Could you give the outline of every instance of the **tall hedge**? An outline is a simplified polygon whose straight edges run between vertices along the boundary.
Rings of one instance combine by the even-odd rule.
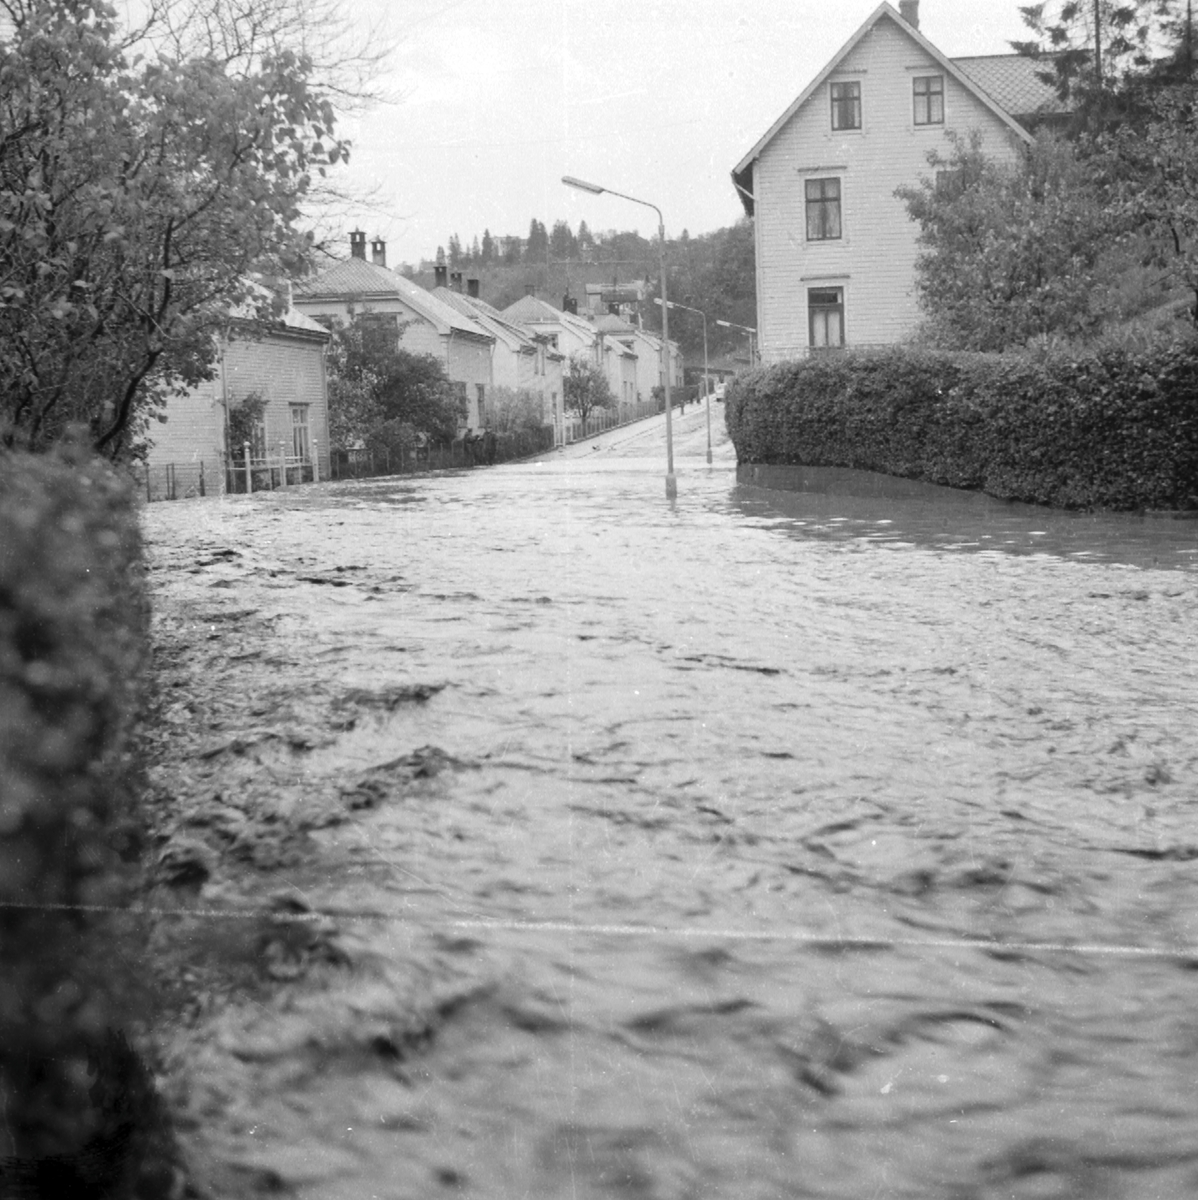
[[[736,381],[726,399],[726,421],[740,462],[854,467],[985,492],[998,497],[1069,508],[1146,509],[1198,509],[1198,346],[1193,341],[1138,349],[1112,347],[1083,354],[1064,351],[1017,355],[963,355],[899,347],[876,351],[824,354],[760,369]]]
[[[127,915],[140,836],[134,801],[138,770],[132,742],[147,654],[147,613],[137,521],[131,490],[107,465],[80,456],[30,457],[0,452],[0,1110],[0,1192],[6,1195],[147,1195],[140,1144],[153,1133],[147,1113],[154,1109],[151,1079],[133,1048],[140,1008],[135,976],[143,966],[137,923]]]

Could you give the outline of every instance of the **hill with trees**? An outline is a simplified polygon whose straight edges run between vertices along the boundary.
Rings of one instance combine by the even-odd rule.
[[[488,228],[465,243],[455,232],[434,256],[406,272],[422,286],[433,287],[437,262],[480,282],[481,298],[502,309],[531,290],[559,307],[567,296],[585,305],[587,283],[626,287],[634,283],[644,285],[645,297],[639,308],[645,329],[660,331],[659,266],[657,242],[632,232],[611,230],[592,234],[584,220],[575,231],[566,220],[555,220],[551,227],[533,217],[526,236],[495,236]],[[709,352],[712,357],[744,350],[744,334],[714,325],[717,318],[752,327],[756,325],[755,270],[753,228],[749,220],[693,237],[685,230],[666,244],[668,298],[707,314]],[[702,319],[675,308],[670,314],[670,334],[688,356],[701,357],[703,348]]]

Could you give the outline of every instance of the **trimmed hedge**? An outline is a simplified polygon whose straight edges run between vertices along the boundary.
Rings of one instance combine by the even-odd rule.
[[[139,922],[128,914],[141,838],[133,801],[139,771],[132,740],[147,660],[148,614],[136,513],[130,487],[104,463],[68,452],[52,458],[0,453],[0,1108],[0,1193],[148,1196],[146,1137],[155,1137],[153,1082],[126,1035],[146,1015],[135,976],[144,967]]]
[[[1189,342],[1145,349],[1109,348],[1085,354],[964,355],[910,348],[824,354],[757,370],[734,381],[725,404],[727,425],[740,462],[852,467],[986,492],[997,497],[1069,508],[1144,509],[1198,509],[1198,345]]]

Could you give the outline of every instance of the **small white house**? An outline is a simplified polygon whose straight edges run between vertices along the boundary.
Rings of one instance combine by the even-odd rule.
[[[251,456],[260,463],[272,459],[275,481],[283,482],[277,463],[286,460],[286,481],[327,478],[329,469],[328,407],[324,356],[331,335],[315,321],[290,310],[263,336],[229,334],[219,344],[218,368],[214,379],[168,401],[163,413],[165,420],[152,422],[147,434],[147,488],[152,498],[221,493],[226,484],[225,467],[229,456],[240,467],[245,447],[228,445],[229,414],[250,396],[262,400],[261,416],[251,433]]]

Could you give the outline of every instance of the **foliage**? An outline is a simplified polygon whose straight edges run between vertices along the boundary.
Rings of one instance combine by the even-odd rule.
[[[148,664],[148,620],[136,507],[129,481],[77,445],[63,444],[61,455],[34,455],[0,450],[0,798],[0,943],[4,1001],[0,1008],[0,1073],[6,1101],[6,1133],[18,1158],[67,1160],[85,1144],[98,1145],[104,1115],[88,1095],[88,1065],[106,1031],[149,1017],[133,971],[147,952],[127,911],[136,882],[128,872],[145,841],[135,803],[140,783],[133,726]],[[141,1157],[147,1131],[135,1124],[125,1130],[128,1155]],[[44,1194],[9,1190],[8,1159],[0,1163],[0,1190],[6,1194]],[[118,1195],[96,1180],[84,1193]],[[114,1143],[116,1171],[129,1168]]]
[[[1153,236],[1150,260],[1165,269],[1170,277],[1186,287],[1195,298],[1193,314],[1198,321],[1198,89],[1191,85],[1179,85],[1162,89],[1147,100],[1151,118],[1144,129],[1126,128],[1114,131],[1106,141],[1108,166],[1115,182],[1115,201],[1126,220]]]
[[[214,340],[236,318],[264,324],[281,306],[271,292],[251,282],[254,273],[280,273],[306,262],[311,247],[296,225],[314,175],[345,156],[345,145],[334,137],[332,104],[309,79],[310,62],[286,48],[264,54],[255,64],[230,72],[210,57],[128,59],[114,10],[99,0],[4,0],[10,31],[0,39],[0,341],[0,445],[41,450],[57,442],[71,424],[85,424],[95,447],[114,459],[133,454],[144,428],[168,394],[212,377],[216,354]]]
[[[487,398],[487,427],[499,434],[509,434],[527,430],[537,430],[545,424],[547,415],[544,411],[545,403],[541,395],[528,389],[514,389],[503,387],[492,388]]]
[[[967,355],[905,348],[820,355],[759,370],[738,379],[728,390],[725,418],[740,462],[846,466],[984,491],[995,496],[1071,508],[1198,509],[1198,341],[1192,336],[1135,347],[1102,344],[1084,353],[1068,346],[1015,355]]]
[[[253,447],[256,432],[262,422],[267,404],[267,399],[257,392],[251,392],[238,402],[230,404],[227,416],[227,448],[230,454],[237,455],[247,443]]]
[[[366,443],[377,428],[387,422],[406,423],[437,440],[449,440],[455,435],[459,414],[459,399],[446,374],[444,365],[432,355],[411,353],[397,346],[401,330],[394,319],[364,312],[348,324],[336,323],[328,357],[330,441],[335,449],[349,449]]]
[[[616,398],[602,369],[581,355],[572,355],[568,361],[563,378],[563,401],[565,410],[576,414],[585,423],[593,409],[613,407],[616,403]]]
[[[935,175],[896,190],[912,219],[920,224],[917,292],[927,319],[926,332],[931,341],[962,349],[995,351],[1049,335],[1076,336],[1096,327],[1101,317],[1094,304],[1103,278],[1103,253],[1122,229],[1089,172],[1069,144],[1050,133],[1040,133],[1023,158],[1009,165],[985,156],[978,132],[966,139],[951,132],[952,150],[947,158],[932,150],[928,158]]]

